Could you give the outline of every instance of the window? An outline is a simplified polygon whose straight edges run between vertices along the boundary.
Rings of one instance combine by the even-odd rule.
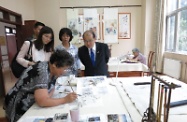
[[[187,6],[187,1],[185,0],[179,0],[179,8],[181,8]]]
[[[187,53],[187,9],[185,10],[184,10],[180,12],[179,13],[179,23],[178,27],[179,31],[178,29],[178,35],[177,33],[178,37],[177,35],[178,44],[177,49],[179,51],[186,51]]]
[[[167,7],[166,26],[167,24],[166,31],[166,43],[165,50],[168,51],[172,52],[183,53],[187,54],[187,0],[167,0]]]
[[[10,28],[6,27],[5,29],[6,33],[10,33]]]
[[[16,22],[16,16],[12,15],[9,15],[10,21],[15,22]]]
[[[171,12],[177,9],[177,1],[179,0],[172,0],[172,2],[169,1],[171,0],[168,0],[168,4],[167,8],[168,12]]]
[[[13,35],[14,34],[16,34],[16,29],[14,27],[12,30]]]
[[[5,30],[6,34],[16,34],[16,28],[6,27],[5,26]]]
[[[167,45],[167,49],[170,51],[174,50],[174,36],[175,32],[174,34],[175,30],[175,27],[174,29],[175,26],[174,27],[175,24],[175,16],[171,16],[170,18],[169,16],[167,23],[168,23],[167,30],[167,43],[168,41]]]

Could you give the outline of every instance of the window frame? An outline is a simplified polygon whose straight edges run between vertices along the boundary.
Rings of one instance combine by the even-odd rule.
[[[187,10],[187,5],[183,7],[179,8],[179,4],[180,0],[177,0],[177,9],[169,13],[167,13],[166,18],[166,29],[165,36],[166,34],[165,39],[165,51],[175,53],[181,53],[179,54],[183,53],[187,54],[187,51],[178,51],[178,42],[179,44],[178,39],[178,31],[179,27],[178,29],[180,23],[179,22],[179,18],[180,20],[179,16],[180,12],[185,11],[183,10]],[[173,49],[169,49],[168,46],[169,42],[168,44],[168,30],[169,32],[168,28],[169,24],[169,19],[174,16],[175,18],[174,37],[174,44],[172,45],[173,47]],[[170,0],[167,0],[168,3]]]

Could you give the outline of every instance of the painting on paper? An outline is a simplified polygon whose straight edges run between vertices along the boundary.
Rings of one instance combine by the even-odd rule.
[[[84,32],[84,26],[83,15],[79,15],[78,18],[78,28],[79,32],[78,30],[79,36],[79,38],[82,39],[82,36]]]
[[[77,19],[71,19],[69,20],[67,25],[69,29],[71,29],[73,36],[77,36],[79,34],[78,27],[77,22],[78,24],[77,20],[78,21]]]
[[[116,35],[117,33],[117,20],[113,19],[115,20],[105,20],[105,35]]]
[[[126,13],[119,13],[118,16],[119,24],[118,22],[119,25],[118,30],[119,28],[118,34],[118,38],[121,39],[130,39],[131,37],[131,24],[130,19],[131,21],[131,17],[130,13],[124,14]]]
[[[100,39],[99,30],[99,21],[100,17],[99,19],[99,13],[97,18],[89,17],[85,17],[84,20],[84,31],[88,30],[92,30],[95,34],[96,35],[96,39]]]

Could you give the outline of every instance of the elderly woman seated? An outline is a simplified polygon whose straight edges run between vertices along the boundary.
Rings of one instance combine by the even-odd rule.
[[[146,65],[146,59],[144,55],[140,53],[139,49],[135,48],[132,50],[134,56],[133,59],[134,60],[138,61]]]
[[[70,93],[66,96],[63,98],[53,98],[51,97],[54,91],[56,80],[59,76],[63,75],[65,70],[71,66],[73,65],[74,61],[73,57],[66,51],[64,50],[57,50],[51,55],[50,60],[49,62],[38,62],[34,65],[29,67],[24,71],[19,79],[16,83],[14,87],[9,91],[5,98],[4,108],[6,112],[6,115],[10,122],[16,122],[32,105],[36,102],[39,106],[43,107],[47,107],[56,106],[62,104],[73,102],[77,97],[76,93]]]

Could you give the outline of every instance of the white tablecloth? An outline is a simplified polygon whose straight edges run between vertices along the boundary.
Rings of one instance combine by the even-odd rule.
[[[108,71],[111,72],[118,72],[116,71],[122,72],[137,71],[148,71],[148,69],[147,65],[140,63],[141,62],[135,63],[120,63],[122,62],[117,59],[118,58],[113,57],[111,58],[110,59],[108,63]],[[85,68],[83,64],[81,64],[81,70],[84,70]]]
[[[115,113],[119,114],[123,114],[130,115],[133,122],[140,122],[143,114],[143,112],[145,112],[149,105],[149,103],[150,85],[146,85],[134,86],[135,81],[136,82],[151,82],[151,77],[128,77],[126,78],[107,78],[105,83],[107,83],[106,88],[108,89],[104,91],[107,93],[105,94],[101,94],[100,99],[102,102],[100,103],[96,103],[95,101],[96,105],[87,106],[83,106],[80,110],[80,114],[83,115],[98,115],[115,114]],[[53,117],[55,113],[69,113],[69,110],[73,104],[69,104],[61,105],[54,107],[43,108],[39,107],[35,104],[22,116],[22,117],[19,121],[19,122],[23,122],[27,121],[30,118],[41,116],[46,118],[51,117]],[[171,102],[187,99],[187,95],[185,94],[187,91],[187,84],[181,82],[177,80],[166,77],[161,77],[164,79],[168,81],[168,82],[172,82],[178,84],[179,84],[183,87],[177,88],[172,91]],[[170,108],[170,113],[168,122],[185,122],[187,118],[187,105],[186,105],[178,107]],[[65,84],[67,83],[62,80],[67,78],[59,78],[57,82],[56,90],[54,95],[58,95],[59,92],[65,88],[59,88],[58,84]],[[81,87],[82,86],[87,85],[84,82],[92,80],[91,77],[85,77],[83,78],[79,78],[75,81],[78,82],[83,80]],[[83,88],[80,88],[76,91],[81,94],[80,90]],[[94,89],[96,90],[93,91],[101,93],[100,92],[102,91]],[[157,102],[157,100],[156,99],[155,102],[155,106]],[[80,85],[77,86],[80,87]]]
[[[104,91],[102,91],[94,89],[94,93],[97,92],[101,95],[100,96],[101,104],[94,102],[95,105],[85,105],[80,108],[80,115],[87,115],[91,116],[98,115],[103,117],[107,115],[108,114],[125,114],[129,120],[128,122],[131,122],[130,118],[122,100],[121,99],[121,98],[115,87],[109,84],[110,81],[111,83],[111,79],[107,78],[105,82],[106,83],[105,92],[106,93],[100,93]],[[35,104],[20,118],[19,122],[32,122],[34,118],[42,118],[40,117],[47,118],[52,117],[56,114],[54,113],[69,113],[70,108],[76,104],[74,103],[70,103],[72,104],[59,105],[59,106],[43,108],[40,107]],[[64,89],[65,88],[59,88],[61,87],[57,86],[63,82],[62,80],[67,78],[58,78],[56,89],[54,95],[56,98],[61,96],[62,95],[58,95],[60,91]],[[84,80],[85,83],[86,79],[89,83],[91,77],[86,77],[82,78],[77,78],[80,79],[76,81]],[[99,82],[98,85],[100,87],[103,85],[99,85]],[[82,92],[78,91],[79,94],[82,94],[80,93]],[[108,122],[106,121],[101,121],[104,122]],[[94,87],[91,87],[88,89],[92,88]]]
[[[136,114],[140,113],[142,117],[143,115],[143,114],[149,106],[150,88],[151,85],[143,85],[135,86],[134,83],[139,82],[151,82],[151,77],[132,77],[130,78],[114,78],[112,79],[116,82],[122,82],[122,86],[119,87],[120,91],[120,93],[122,96],[126,96],[123,98],[121,98],[125,101],[123,102],[126,103],[126,99],[125,98],[127,95],[129,100],[133,103],[133,107],[127,105],[127,110],[132,112],[129,113],[132,115],[136,113]],[[187,100],[187,94],[186,96],[187,90],[187,84],[184,83],[175,79],[167,77],[168,76],[163,76],[160,78],[162,78],[168,82],[173,82],[173,83],[181,85],[182,87],[172,90],[171,98],[171,102],[174,102],[182,100]],[[184,106],[181,106],[170,108],[168,122],[185,122],[187,118],[187,105],[182,105]],[[157,104],[158,88],[158,83],[160,82],[155,82],[155,91],[154,108],[154,112],[158,111],[157,110],[156,108]],[[136,109],[136,112],[131,109]],[[162,114],[163,116],[163,111]]]

